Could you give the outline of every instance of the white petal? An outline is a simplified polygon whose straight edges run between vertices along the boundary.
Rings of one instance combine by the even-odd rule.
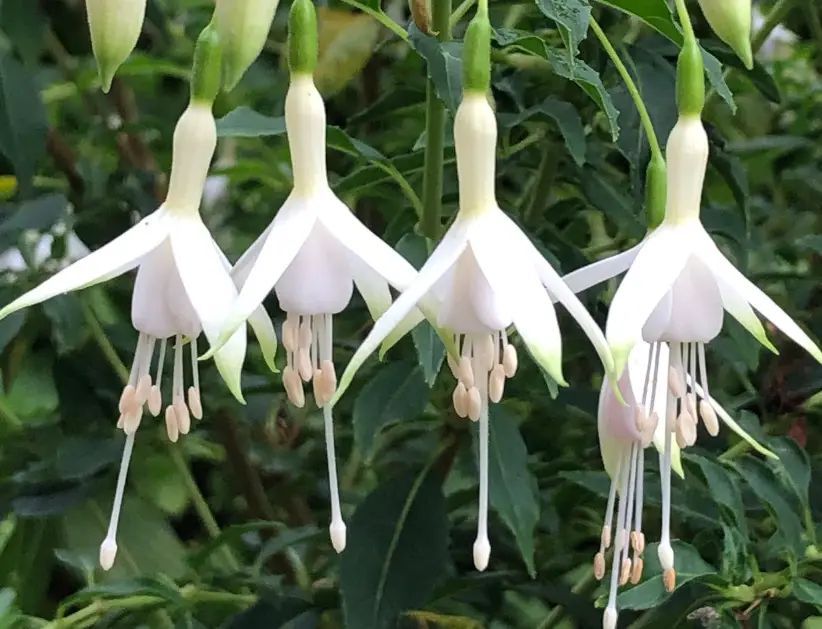
[[[319,219],[340,242],[387,281],[392,286],[400,291],[404,290],[416,279],[417,271],[405,258],[366,227],[356,217],[335,195],[323,205],[319,214]]]
[[[200,334],[199,318],[186,294],[174,260],[170,242],[166,240],[144,257],[139,267],[133,290],[131,314],[133,326],[139,331],[154,337],[162,339],[181,334],[194,339]]]
[[[762,445],[738,424],[722,406],[713,398],[709,396],[708,400],[714,410],[719,417],[728,427],[745,441],[755,450],[761,454],[770,458],[778,459],[777,455]],[[696,391],[699,396],[704,397],[704,392],[701,386],[698,382],[693,382],[689,375],[687,378],[688,384],[694,384]]]
[[[722,279],[719,275],[715,275],[715,279],[719,289],[724,309],[742,325],[747,330],[764,346],[777,355],[779,353],[768,338],[764,327],[756,314],[745,299],[731,286]]]
[[[277,349],[277,341],[276,332],[272,321],[263,305],[261,305],[248,317],[248,322],[255,334],[267,365],[272,372],[279,373],[275,362]],[[226,271],[230,273],[232,279],[238,291],[240,291],[256,259],[257,254],[268,233],[267,228],[241,257],[239,261],[232,267],[229,261],[216,242],[212,241]]]
[[[601,360],[607,372],[613,371],[613,361],[609,346],[601,329],[567,283],[559,275],[525,235],[508,216],[503,214],[504,220],[500,221],[500,231],[513,241],[530,259],[534,263],[541,282],[547,289],[550,294],[563,305],[580,326],[591,341]],[[627,258],[619,263],[630,264]],[[637,255],[634,252],[632,259]],[[638,246],[633,249],[638,251]]]
[[[818,362],[822,363],[822,351],[788,314],[769,297],[735,268],[731,262],[722,254],[707,234],[701,240],[698,254],[706,265],[718,277],[763,316],[795,342],[808,351]]]
[[[164,212],[158,210],[142,220],[123,234],[89,255],[74,263],[4,307],[0,312],[1,319],[16,311],[44,301],[58,295],[93,285],[101,281],[115,277],[137,266],[142,256],[156,248],[168,235],[168,220]]]
[[[237,290],[220,257],[215,250],[211,235],[199,217],[177,219],[171,231],[170,238],[175,261],[187,295],[199,318],[203,329],[211,345],[215,344],[233,303],[237,297]],[[241,327],[231,337],[214,355],[215,364],[230,390],[238,400],[243,401],[241,386],[241,372],[246,350],[246,331]]]
[[[678,343],[698,342],[707,343],[714,339],[721,331],[724,315],[721,294],[713,274],[698,257],[691,255],[669,291],[670,304],[666,304],[667,296],[657,306],[648,321],[652,321],[662,308],[668,315],[668,319],[661,334],[657,337],[650,336],[647,321],[642,333],[647,341],[659,340]]]
[[[611,305],[606,325],[606,337],[612,350],[616,373],[620,373],[627,362],[630,350],[641,337],[643,327],[656,306],[671,287],[683,268],[692,251],[692,241],[689,237],[690,230],[680,227],[668,227],[663,225],[651,234],[638,254],[633,264],[618,288]]]
[[[562,340],[553,304],[527,254],[519,247],[519,243],[506,237],[505,231],[500,231],[501,221],[497,218],[503,213],[498,209],[495,214],[487,215],[472,233],[470,237],[470,245],[479,266],[492,288],[512,315],[514,326],[534,359],[559,385],[566,386],[562,372]]]
[[[334,405],[349,386],[354,376],[365,361],[406,317],[433,286],[455,263],[467,245],[467,233],[473,225],[473,221],[457,219],[452,225],[420,271],[417,277],[382,316],[375,323],[370,333],[354,354],[340,379],[337,391],[329,404]]]
[[[644,243],[644,241],[625,251],[590,264],[563,276],[561,278],[574,293],[578,293],[603,282],[612,279],[625,272],[630,268]]]
[[[345,309],[352,297],[354,288],[351,268],[349,262],[350,255],[348,249],[343,246],[324,224],[317,221],[296,255],[275,284],[274,288],[282,311],[304,315],[335,314]]]
[[[384,278],[367,264],[357,255],[351,252],[348,257],[349,268],[358,291],[365,302],[371,316],[374,321],[385,313],[392,303],[392,299],[388,284]]]
[[[280,210],[271,225],[266,238],[260,247],[252,268],[248,274],[230,315],[226,320],[219,339],[215,344],[218,347],[242,325],[261,304],[293,260],[306,240],[316,221],[316,208],[313,200],[297,196],[292,193]]]

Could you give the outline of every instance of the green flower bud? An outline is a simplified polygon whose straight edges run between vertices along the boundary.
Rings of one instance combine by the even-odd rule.
[[[753,68],[753,55],[751,41],[752,7],[752,0],[698,0],[699,4],[706,19],[717,36],[733,49],[749,70]]]
[[[224,84],[226,90],[231,90],[236,86],[248,68],[260,54],[265,44],[279,0],[216,0],[215,11],[217,26],[224,52]]]
[[[220,38],[213,22],[205,27],[198,37],[195,47],[191,79],[191,98],[192,102],[212,104],[220,91],[222,64],[222,51]]]
[[[318,36],[316,11],[312,0],[294,0],[289,16],[288,51],[288,61],[291,74],[313,75],[318,62]]]
[[[661,224],[665,215],[667,191],[667,176],[665,159],[660,155],[652,156],[646,169],[645,188],[645,208],[649,232]]]
[[[701,50],[695,39],[686,39],[678,58],[677,71],[677,104],[680,116],[694,116],[701,117],[705,102],[705,89],[704,64]]]
[[[99,75],[103,91],[108,92],[117,69],[128,57],[134,48],[141,32],[145,15],[146,0],[86,0],[86,7],[93,51],[97,62]]]
[[[479,9],[471,21],[466,31],[463,52],[463,91],[468,92],[486,93],[490,87],[491,64],[490,53],[491,28],[487,12]]]

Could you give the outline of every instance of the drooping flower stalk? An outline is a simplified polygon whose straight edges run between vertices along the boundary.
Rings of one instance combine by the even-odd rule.
[[[479,499],[477,533],[473,548],[474,564],[479,571],[488,566],[491,550],[487,527],[489,480],[488,468],[489,404],[501,401],[506,378],[514,377],[519,359],[514,345],[509,342],[508,329],[512,324],[538,365],[562,385],[561,337],[551,297],[564,305],[590,338],[609,372],[613,363],[602,332],[570,289],[515,223],[500,209],[495,196],[495,169],[497,128],[495,115],[485,95],[490,87],[490,29],[486,2],[480,2],[466,33],[463,57],[463,98],[454,120],[454,136],[459,184],[459,212],[449,229],[414,281],[376,323],[347,366],[332,404],[342,395],[363,363],[385,341],[389,346],[409,330],[403,321],[418,306],[436,327],[440,327],[454,344],[447,361],[457,382],[453,395],[454,412],[479,423]]]
[[[241,290],[230,316],[223,328],[222,340],[228,339],[273,289],[286,316],[281,338],[286,351],[286,366],[283,372],[283,384],[289,400],[299,408],[306,404],[305,385],[311,383],[316,404],[323,408],[332,512],[330,534],[334,548],[340,553],[346,545],[346,527],[342,517],[337,480],[332,411],[329,402],[336,390],[337,378],[333,358],[333,316],[348,307],[355,285],[376,320],[391,304],[390,285],[401,291],[417,276],[414,267],[361,223],[330,188],[326,165],[326,117],[324,103],[312,79],[318,56],[316,14],[311,0],[296,0],[292,5],[289,20],[289,65],[291,78],[285,105],[285,119],[291,156],[294,185],[291,193],[267,229],[249,249],[235,267]],[[413,315],[409,325],[422,318]]]

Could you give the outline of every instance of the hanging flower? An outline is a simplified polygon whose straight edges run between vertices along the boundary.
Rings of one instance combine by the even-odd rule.
[[[256,309],[273,289],[286,316],[282,329],[282,341],[286,351],[286,366],[283,372],[283,383],[288,398],[295,406],[303,407],[305,403],[304,384],[311,383],[316,404],[323,407],[331,494],[332,519],[330,531],[333,546],[340,553],[346,545],[346,528],[342,518],[337,484],[331,408],[328,403],[336,391],[337,379],[333,358],[333,316],[346,308],[356,285],[374,319],[379,317],[391,303],[390,285],[398,289],[407,287],[416,275],[414,267],[361,223],[330,188],[326,167],[326,115],[323,101],[311,78],[316,62],[316,20],[310,0],[298,0],[292,5],[289,30],[289,58],[291,81],[285,103],[285,119],[291,156],[294,185],[292,192],[269,226],[237,264],[241,291],[226,325],[223,338],[232,333]]]
[[[480,483],[478,529],[473,551],[475,565],[479,571],[488,567],[490,546],[487,531],[488,493],[488,403],[501,400],[506,379],[514,376],[519,362],[515,348],[509,341],[507,331],[512,324],[538,364],[558,382],[564,384],[561,362],[561,337],[551,296],[561,301],[590,338],[608,371],[613,363],[602,332],[573,293],[525,235],[499,207],[495,195],[495,157],[497,129],[494,113],[486,98],[488,58],[477,56],[477,47],[484,47],[486,56],[488,32],[487,15],[481,6],[466,35],[464,95],[455,117],[454,135],[459,181],[459,208],[456,218],[418,276],[378,321],[347,366],[332,405],[343,393],[362,364],[387,337],[392,342],[407,329],[396,330],[418,304],[437,325],[453,336],[458,356],[449,356],[449,365],[458,382],[452,398],[457,415],[479,422]]]
[[[120,396],[118,425],[127,435],[108,533],[101,547],[100,562],[105,570],[112,566],[117,550],[116,533],[125,482],[136,433],[146,405],[153,416],[159,415],[163,406],[161,388],[167,341],[172,338],[173,354],[172,394],[164,413],[168,437],[173,441],[190,430],[191,417],[202,418],[198,363],[197,339],[202,330],[212,345],[216,342],[224,320],[237,294],[230,267],[199,215],[202,192],[216,144],[216,126],[210,107],[220,83],[214,80],[214,60],[219,78],[219,47],[213,34],[208,27],[198,41],[190,104],[177,123],[173,140],[173,157],[167,198],[157,210],[114,240],[71,265],[0,310],[0,318],[61,294],[91,286],[138,268],[132,300],[132,322],[139,336],[128,380]],[[215,365],[233,394],[241,401],[240,375],[246,349],[245,329],[238,329],[214,354]],[[276,341],[268,315],[261,308],[248,318],[271,362]],[[191,353],[191,384],[186,388],[184,380],[184,345],[189,344]],[[152,366],[157,365],[152,379]]]
[[[108,92],[117,69],[128,57],[136,45],[143,25],[147,0],[86,0],[87,17],[89,25],[93,52],[97,62],[100,79],[103,91]]]

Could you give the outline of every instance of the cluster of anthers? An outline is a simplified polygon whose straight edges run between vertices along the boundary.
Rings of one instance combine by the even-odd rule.
[[[127,434],[133,434],[139,428],[145,405],[153,416],[157,417],[162,409],[162,398],[161,387],[167,340],[140,333],[128,381],[122,392],[119,402],[120,416],[116,425]],[[191,423],[191,415],[200,420],[203,416],[199,382],[197,337],[190,338],[192,382],[186,393],[184,381],[183,350],[185,342],[183,335],[176,335],[174,343],[174,360],[171,403],[166,408],[165,419],[168,438],[175,443],[181,434],[189,434]],[[153,381],[150,372],[154,356],[155,347],[158,339],[160,344],[156,370],[156,377]]]
[[[300,315],[288,313],[282,328],[282,337],[287,357],[287,364],[283,373],[283,384],[289,400],[296,406],[302,408],[305,403],[303,383],[312,382],[314,395],[317,406],[323,407],[332,399],[337,387],[337,379],[332,357],[332,314]]]
[[[458,416],[476,421],[480,419],[482,404],[482,392],[487,391],[488,400],[495,403],[499,402],[503,396],[505,380],[514,376],[518,365],[518,359],[516,348],[508,342],[506,330],[502,330],[491,334],[468,334],[455,336],[455,342],[460,351],[459,362],[448,354],[448,363],[453,375],[458,381],[452,397],[454,409]],[[482,378],[477,376],[482,373]]]
[[[695,445],[697,434],[697,421],[701,418],[709,435],[716,436],[719,432],[719,423],[715,412],[709,402],[708,383],[704,347],[704,343],[670,343],[671,363],[669,371],[669,390],[677,406],[671,405],[670,409],[679,411],[676,415],[668,418],[674,424],[668,428],[675,434],[679,446],[683,448]]]

